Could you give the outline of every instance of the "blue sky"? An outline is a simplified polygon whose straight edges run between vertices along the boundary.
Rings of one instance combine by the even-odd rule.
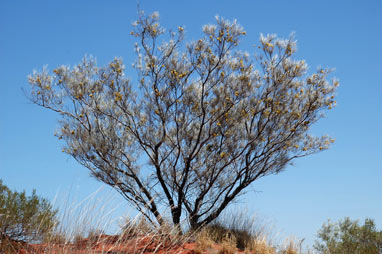
[[[327,219],[337,220],[347,216],[356,219],[374,218],[378,226],[382,229],[382,167],[380,161],[382,154],[382,87],[381,80],[382,2],[378,0],[333,1],[277,0],[230,1],[226,0],[163,1],[141,0],[141,8],[147,13],[159,11],[163,26],[169,28],[185,25],[186,39],[196,39],[201,33],[201,25],[214,22],[216,13],[228,19],[237,19],[247,32],[240,46],[252,53],[261,33],[274,33],[286,38],[291,32],[295,32],[299,50],[296,57],[306,60],[313,72],[317,66],[337,68],[333,75],[340,79],[341,85],[338,90],[337,107],[316,124],[311,132],[316,135],[329,134],[337,140],[330,150],[297,160],[282,173],[276,176],[270,176],[256,182],[236,206],[244,207],[273,223],[277,231],[313,242],[317,231]],[[133,41],[129,35],[131,24],[137,17],[136,1],[99,0],[67,1],[21,1],[2,0],[0,5],[0,177],[11,189],[30,192],[34,187],[41,196],[53,199],[57,192],[64,193],[70,191],[82,198],[96,191],[102,184],[89,177],[88,171],[61,151],[61,144],[53,135],[56,128],[58,116],[32,104],[26,98],[23,91],[28,89],[27,75],[46,64],[52,69],[62,64],[71,65],[77,64],[86,53],[96,57],[99,64],[103,65],[117,56],[122,57],[128,67],[134,58]],[[134,80],[134,72],[130,69],[128,73]]]

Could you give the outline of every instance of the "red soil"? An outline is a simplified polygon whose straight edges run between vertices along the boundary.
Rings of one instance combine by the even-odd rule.
[[[195,242],[189,242],[177,243],[168,237],[164,237],[160,238],[156,237],[140,236],[121,240],[119,235],[100,235],[95,238],[89,238],[78,241],[76,243],[48,245],[49,244],[35,244],[17,243],[17,248],[14,248],[12,252],[4,252],[0,250],[1,254],[9,253],[16,254],[155,254],[211,254],[226,253],[219,244],[214,244],[204,250],[200,250]],[[243,251],[236,250],[235,253],[243,253]]]
[[[88,238],[75,243],[50,245],[44,244],[25,244],[18,248],[17,254],[74,254],[118,254],[127,253],[131,254],[135,253],[144,254],[163,254],[167,253],[176,254],[196,254],[195,249],[195,243],[175,243],[168,238],[167,240],[163,239],[158,240],[157,238],[151,237],[136,237],[121,241],[118,235],[101,235],[96,237],[96,241]]]

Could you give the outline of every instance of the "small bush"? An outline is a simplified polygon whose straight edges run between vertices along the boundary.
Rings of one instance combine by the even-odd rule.
[[[56,217],[57,211],[52,208],[51,204],[47,200],[36,195],[36,191],[34,189],[31,196],[26,195],[25,191],[21,192],[12,191],[6,186],[2,182],[0,179],[0,234],[1,238],[6,238],[15,241],[24,241],[28,242],[33,241],[41,241],[48,235],[57,223]]]
[[[326,222],[318,232],[318,237],[320,240],[315,243],[314,247],[319,253],[326,254],[340,254],[344,253],[359,254],[376,254],[382,250],[382,231],[378,231],[373,220],[367,218],[361,226],[358,221],[353,221],[349,218],[346,218],[336,223]]]

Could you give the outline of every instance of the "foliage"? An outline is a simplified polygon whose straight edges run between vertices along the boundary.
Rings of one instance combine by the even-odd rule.
[[[327,149],[333,140],[328,137],[313,137],[308,134],[309,127],[322,117],[323,111],[335,105],[334,94],[338,81],[327,81],[330,70],[321,68],[311,75],[307,75],[307,64],[302,60],[294,60],[292,57],[296,50],[296,43],[293,37],[285,40],[269,35],[260,37],[259,51],[253,60],[249,54],[238,49],[239,41],[246,33],[236,21],[230,22],[217,16],[215,25],[207,25],[203,27],[204,36],[196,41],[184,43],[184,28],[180,27],[166,36],[164,28],[160,26],[158,12],[146,17],[142,12],[131,33],[137,40],[135,47],[137,58],[133,66],[137,69],[139,84],[134,84],[123,75],[125,68],[121,59],[115,59],[106,67],[97,67],[94,58],[88,57],[73,68],[62,66],[53,70],[51,75],[46,68],[29,76],[31,101],[36,104],[59,113],[61,117],[61,128],[56,135],[67,143],[63,150],[89,169],[94,177],[114,188],[149,220],[164,225],[166,213],[170,213],[173,224],[179,225],[182,218],[187,218],[193,229],[210,223],[250,185],[259,178],[282,171],[294,159]]]
[[[323,225],[318,234],[320,241],[316,241],[314,248],[324,254],[374,254],[381,253],[382,249],[382,231],[378,231],[373,220],[371,219],[365,219],[364,225],[360,225],[358,221],[353,221],[349,218],[345,218],[345,219],[336,223],[332,223],[329,221]]]
[[[21,192],[12,191],[6,186],[4,185],[0,179],[0,238],[18,241],[31,241],[42,240],[46,234],[50,233],[56,223],[56,215],[57,211],[52,208],[51,204],[47,200],[36,195],[36,191],[34,189],[31,196],[26,195],[25,191]]]

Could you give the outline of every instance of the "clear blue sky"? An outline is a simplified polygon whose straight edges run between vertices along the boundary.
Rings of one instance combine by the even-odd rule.
[[[141,0],[141,8],[148,12],[159,11],[163,26],[168,27],[186,26],[186,39],[197,39],[203,24],[214,22],[214,16],[218,14],[228,19],[236,18],[247,31],[247,35],[242,42],[241,46],[252,53],[260,34],[275,33],[284,38],[294,31],[298,42],[298,57],[306,60],[312,71],[319,65],[336,68],[335,75],[342,82],[338,92],[337,107],[311,129],[314,135],[329,134],[337,140],[330,150],[298,160],[284,172],[276,176],[270,176],[254,184],[251,191],[237,204],[273,221],[277,231],[303,238],[312,244],[317,231],[328,218],[335,220],[348,216],[354,219],[374,218],[378,226],[382,229],[382,134],[382,62],[382,0],[351,0],[333,1],[279,0],[233,1],[223,0],[165,1]],[[58,191],[65,192],[72,188],[81,199],[103,185],[88,177],[88,171],[61,151],[61,144],[53,135],[58,125],[56,121],[58,116],[28,102],[22,90],[28,88],[27,75],[46,64],[52,69],[60,64],[75,65],[86,53],[95,56],[100,64],[105,64],[117,55],[123,57],[128,67],[134,58],[133,42],[129,34],[131,23],[137,18],[136,1],[99,0],[85,1],[58,1],[46,0],[26,1],[1,0],[0,6],[0,177],[11,189],[30,192],[34,187],[40,195],[52,199]],[[133,78],[134,72],[129,71]]]

